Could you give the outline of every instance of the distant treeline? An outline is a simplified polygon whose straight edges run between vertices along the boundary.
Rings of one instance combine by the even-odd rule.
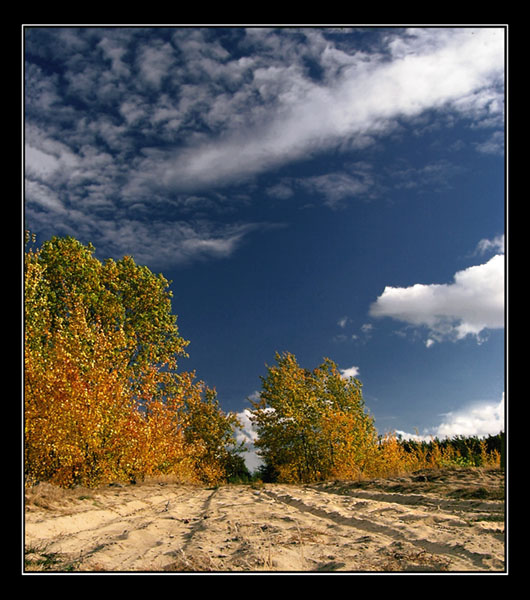
[[[470,436],[457,435],[451,438],[440,439],[436,438],[430,441],[400,440],[400,443],[406,452],[413,454],[423,453],[430,454],[437,448],[445,454],[452,454],[456,463],[460,463],[463,466],[483,466],[485,456],[489,456],[497,454],[500,456],[500,465],[504,468],[505,448],[505,432],[500,432],[499,434],[486,437]]]

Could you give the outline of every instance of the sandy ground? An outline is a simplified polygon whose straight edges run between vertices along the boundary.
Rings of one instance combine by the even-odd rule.
[[[139,572],[360,572],[505,571],[504,476],[497,470],[468,469],[455,471],[422,471],[408,476],[354,483],[332,482],[309,485],[229,485],[212,488],[186,486],[160,481],[120,487],[110,486],[96,490],[78,489],[64,491],[43,483],[26,491],[25,536],[25,573],[40,571]]]

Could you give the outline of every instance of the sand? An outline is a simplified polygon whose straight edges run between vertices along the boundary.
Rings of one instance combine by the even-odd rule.
[[[361,482],[329,482],[307,485],[263,484],[259,485],[225,485],[213,488],[188,486],[164,481],[154,481],[124,486],[107,486],[96,490],[78,489],[64,491],[44,483],[26,490],[25,523],[25,573],[48,571],[71,572],[243,573],[284,572],[340,573],[405,572],[505,572],[504,476],[499,470],[464,469],[419,472],[408,476]]]

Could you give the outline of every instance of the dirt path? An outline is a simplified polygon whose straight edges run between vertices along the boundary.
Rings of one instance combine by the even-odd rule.
[[[27,493],[25,532],[26,570],[76,571],[163,572],[198,571],[204,572],[265,571],[358,572],[381,571],[504,571],[504,484],[502,472],[475,470],[427,472],[406,477],[358,483],[326,483],[302,486],[271,484],[259,486],[230,485],[210,489],[155,482],[136,485],[86,490],[59,491],[43,483]]]

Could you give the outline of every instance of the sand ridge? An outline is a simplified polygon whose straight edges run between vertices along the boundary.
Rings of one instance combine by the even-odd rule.
[[[225,485],[213,488],[181,485],[162,481],[59,493],[54,501],[51,486],[47,488],[51,499],[46,501],[46,484],[41,484],[27,493],[25,525],[25,571],[146,572],[172,573],[302,572],[322,573],[341,572],[505,572],[504,475],[499,470],[463,469],[415,473],[408,476],[362,482],[329,482],[307,485],[268,484],[256,485]]]

